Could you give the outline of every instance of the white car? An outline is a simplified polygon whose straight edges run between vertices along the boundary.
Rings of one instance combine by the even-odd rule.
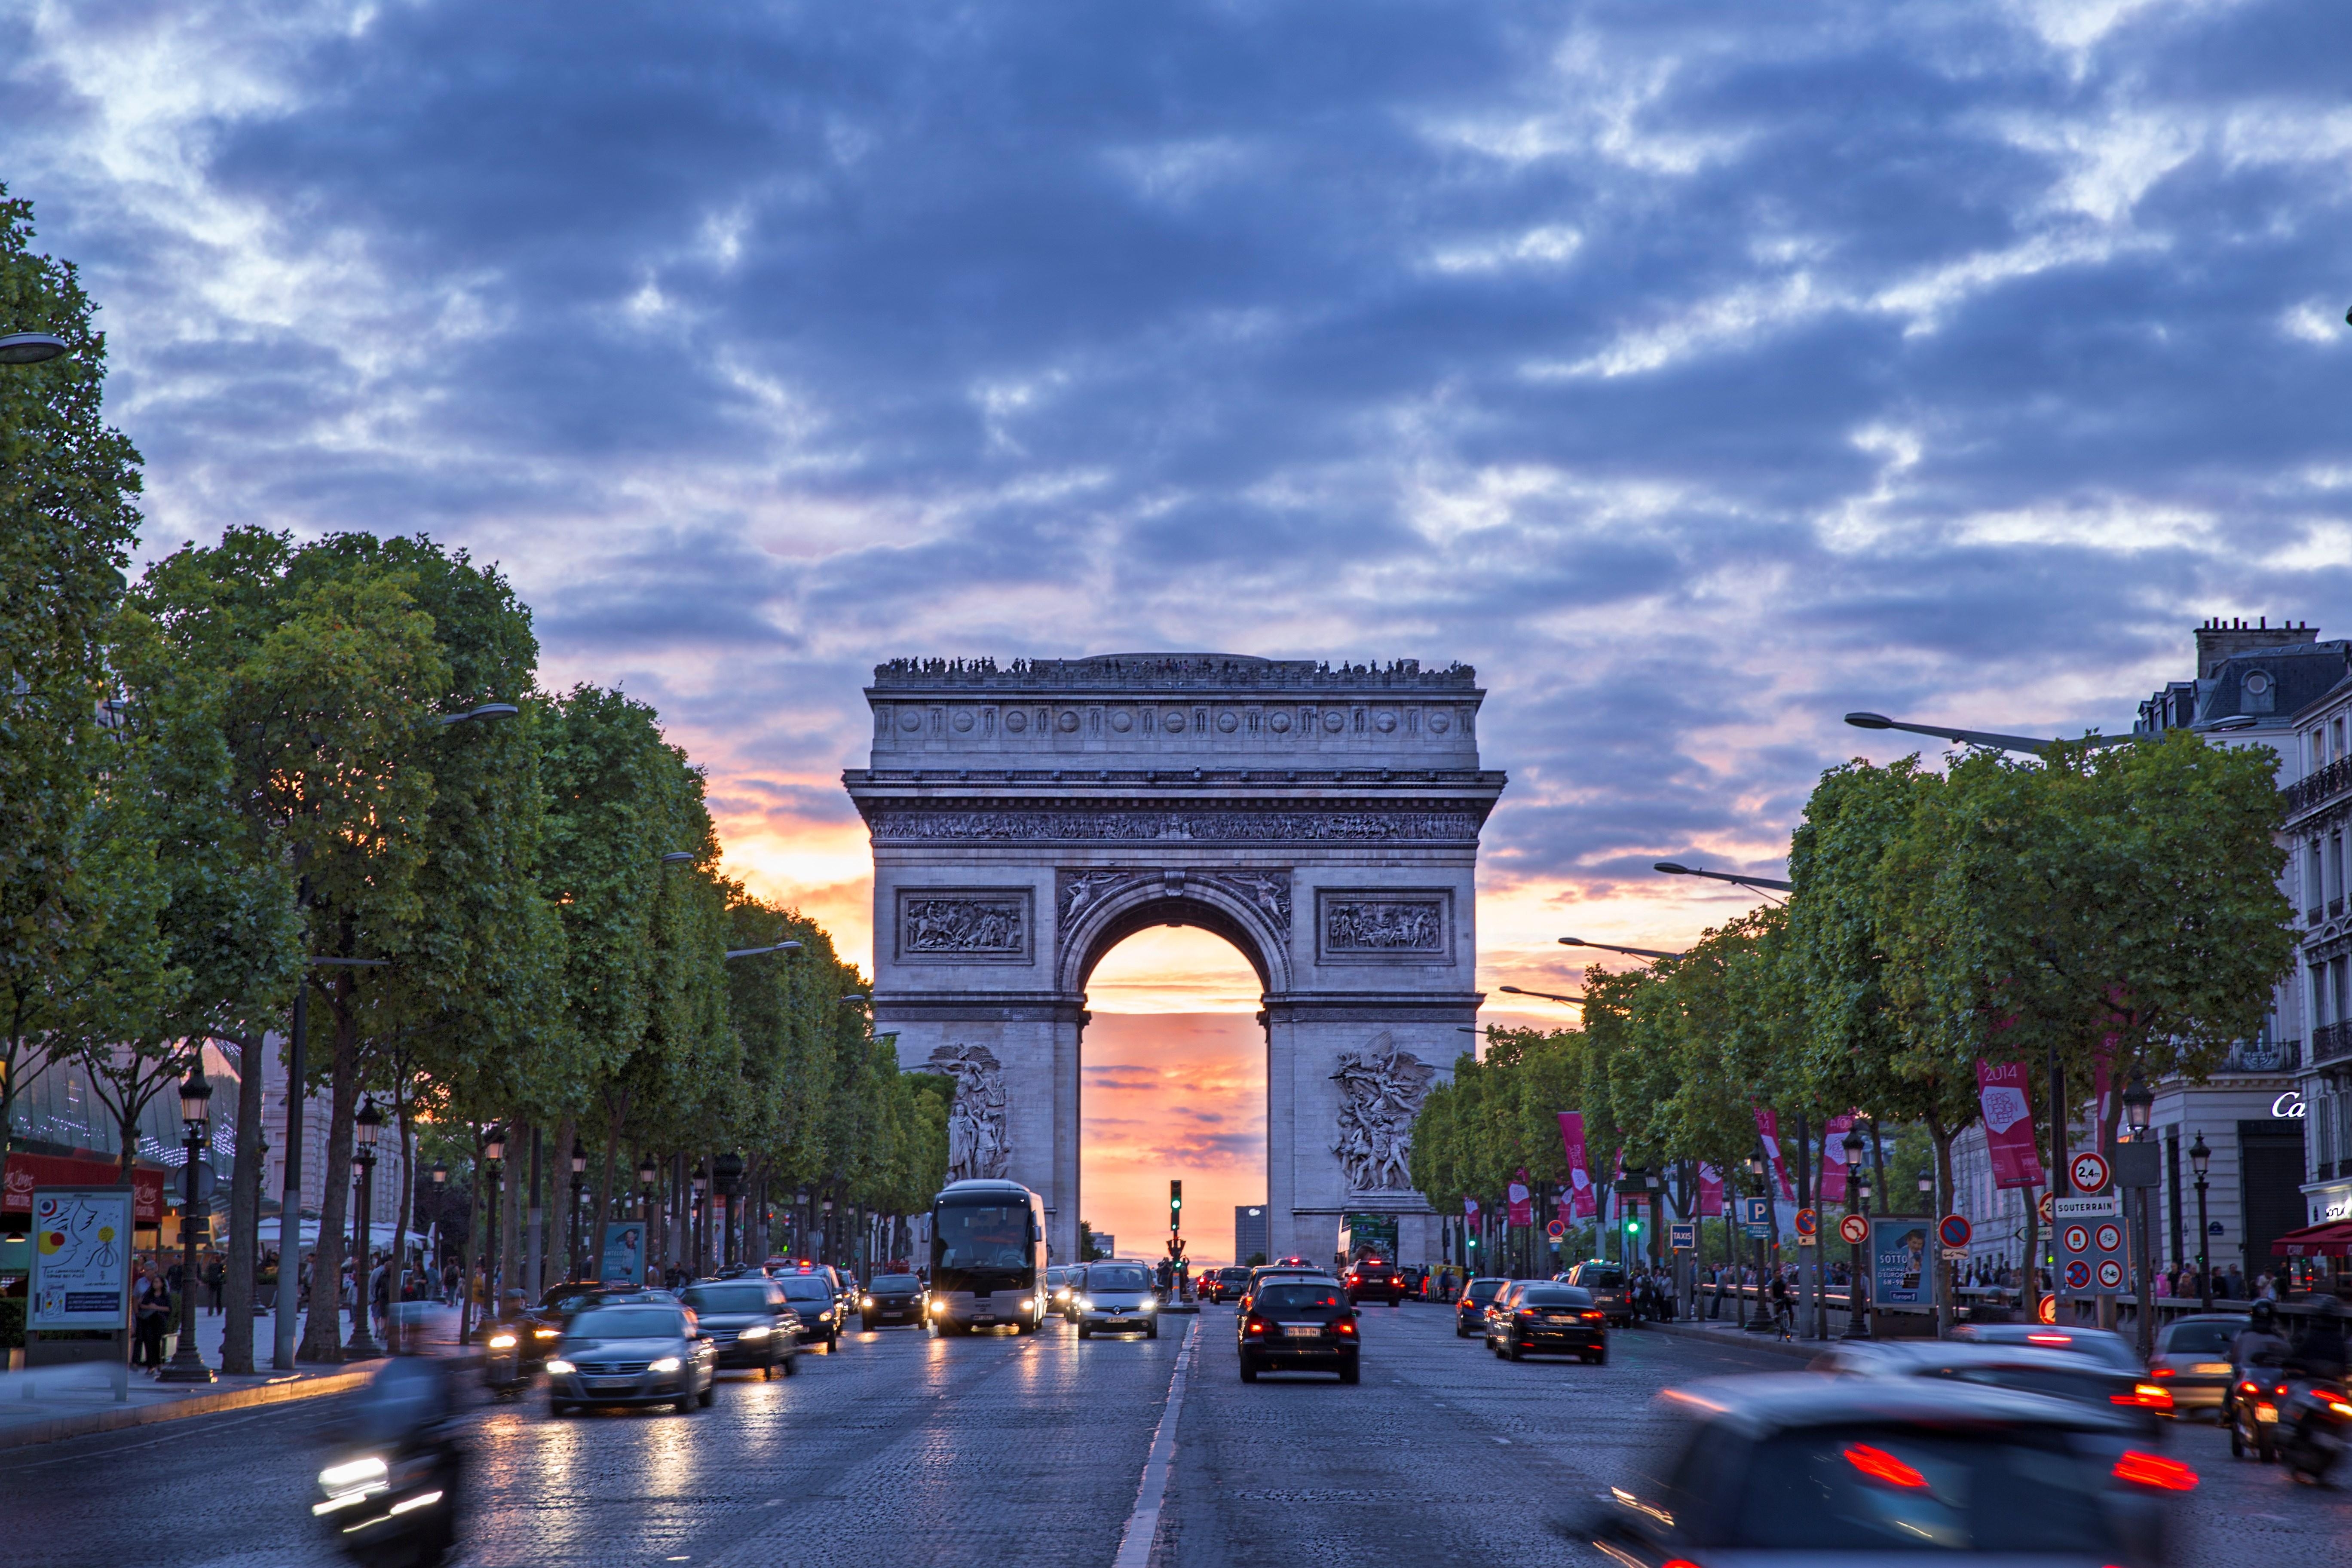
[[[1140,1331],[1148,1339],[1158,1338],[1158,1302],[1154,1295],[1152,1267],[1141,1262],[1121,1260],[1090,1264],[1074,1273],[1073,1286],[1079,1339],[1085,1340],[1098,1332]]]

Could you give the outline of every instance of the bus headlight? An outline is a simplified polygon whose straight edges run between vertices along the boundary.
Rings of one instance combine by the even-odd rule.
[[[929,1303],[929,1310],[934,1316],[946,1313],[948,1303],[943,1300],[935,1300]]]

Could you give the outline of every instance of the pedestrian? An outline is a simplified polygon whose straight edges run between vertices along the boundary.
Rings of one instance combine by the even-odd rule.
[[[170,1319],[170,1302],[166,1282],[150,1266],[143,1269],[134,1299],[134,1347],[133,1364],[153,1372],[163,1365],[163,1342]]]
[[[216,1254],[205,1265],[203,1277],[207,1292],[209,1314],[219,1315],[223,1310],[224,1264]]]

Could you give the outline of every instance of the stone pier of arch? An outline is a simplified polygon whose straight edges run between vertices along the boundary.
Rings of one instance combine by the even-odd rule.
[[[1468,667],[1349,667],[1216,654],[1150,654],[1012,661],[901,660],[877,668],[866,694],[874,723],[870,764],[844,774],[874,845],[876,1029],[895,1034],[900,1064],[956,1076],[952,1173],[1012,1177],[1045,1194],[1054,1257],[1076,1256],[1086,983],[1097,962],[1124,938],[1152,925],[1193,925],[1226,938],[1254,966],[1264,990],[1269,1238],[1276,1255],[1330,1256],[1345,1214],[1394,1213],[1404,1261],[1436,1261],[1437,1218],[1404,1173],[1412,1118],[1429,1087],[1446,1077],[1476,1016],[1475,876],[1480,830],[1507,781],[1479,765],[1475,728],[1483,694]]]

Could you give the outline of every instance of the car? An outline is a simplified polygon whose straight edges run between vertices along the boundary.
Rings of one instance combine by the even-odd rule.
[[[719,1369],[755,1369],[771,1379],[780,1367],[787,1377],[796,1373],[800,1342],[800,1320],[780,1285],[756,1271],[751,1275],[690,1284],[681,1293],[682,1303],[694,1312],[700,1331],[715,1346]]]
[[[1076,1288],[1077,1291],[1077,1338],[1087,1340],[1100,1332],[1139,1332],[1149,1339],[1158,1338],[1158,1301],[1153,1290],[1153,1272],[1150,1264],[1131,1259],[1087,1264]]]
[[[1634,1317],[1632,1293],[1627,1287],[1624,1268],[1621,1264],[1598,1259],[1580,1262],[1554,1278],[1559,1281],[1588,1290],[1613,1325],[1631,1326]]]
[[[1952,1339],[1969,1343],[2023,1345],[2069,1352],[2091,1357],[2118,1370],[2137,1373],[2145,1370],[2140,1359],[2128,1342],[2114,1331],[2091,1328],[2019,1323],[1958,1324],[1952,1331]]]
[[[561,1417],[583,1405],[672,1405],[683,1414],[712,1404],[718,1346],[699,1331],[694,1312],[677,1301],[635,1300],[601,1303],[577,1313],[567,1324],[547,1365],[550,1415]]]
[[[1340,1281],[1331,1269],[1310,1265],[1286,1265],[1263,1266],[1254,1268],[1237,1301],[1238,1309],[1245,1314],[1258,1289],[1268,1280],[1289,1279],[1327,1280],[1336,1284]],[[1237,1319],[1236,1332],[1240,1331]]]
[[[1407,1299],[1421,1300],[1425,1292],[1425,1282],[1432,1271],[1426,1266],[1406,1264],[1399,1267],[1403,1294]]]
[[[2128,1416],[2015,1390],[1906,1378],[1845,1378],[1791,1373],[1720,1379],[1668,1390],[1660,1399],[1669,1433],[1649,1463],[1616,1479],[1583,1533],[1610,1560],[1631,1568],[1691,1562],[1755,1568],[2030,1560],[2042,1568],[2165,1562],[2172,1503],[2199,1481],[2189,1467],[2145,1450]]]
[[[2234,1341],[2249,1325],[2245,1316],[2198,1313],[2173,1319],[2158,1331],[2154,1355],[2147,1367],[2149,1380],[2161,1384],[2170,1393],[2174,1415],[2184,1416],[2195,1412],[2210,1412],[2219,1418],[2224,1417],[2233,1369]]]
[[[1388,1260],[1376,1257],[1367,1257],[1350,1265],[1341,1278],[1351,1301],[1360,1302],[1368,1300],[1383,1300],[1392,1308],[1400,1305],[1404,1296],[1403,1278],[1397,1267]]]
[[[1068,1302],[1070,1295],[1069,1278],[1076,1270],[1069,1267],[1055,1266],[1046,1269],[1045,1285],[1048,1310],[1066,1318],[1069,1317]]]
[[[1210,1300],[1220,1304],[1237,1300],[1245,1289],[1252,1270],[1244,1267],[1225,1267],[1203,1275],[1199,1294]]]
[[[2164,1433],[2160,1418],[2172,1413],[2172,1398],[2160,1383],[2074,1352],[2026,1344],[1922,1341],[1911,1342],[1843,1344],[1826,1351],[1811,1363],[1814,1371],[1850,1375],[1936,1378],[2037,1394],[2132,1416],[2142,1438],[2160,1442]]]
[[[1467,1281],[1455,1303],[1457,1338],[1469,1338],[1475,1333],[1484,1334],[1486,1310],[1509,1281],[1500,1277],[1475,1277]]]
[[[829,1353],[836,1350],[845,1317],[828,1271],[790,1272],[772,1277],[799,1319],[798,1340],[806,1345],[822,1342]]]
[[[920,1280],[912,1274],[879,1274],[869,1282],[859,1300],[862,1329],[871,1331],[883,1322],[896,1322],[919,1326],[924,1322],[924,1290]]]
[[[1336,1279],[1315,1279],[1291,1276],[1263,1284],[1243,1319],[1238,1350],[1241,1381],[1253,1384],[1263,1372],[1326,1371],[1337,1373],[1341,1384],[1358,1384],[1360,1374],[1360,1331],[1356,1312],[1344,1287]]]
[[[1486,1318],[1486,1342],[1500,1357],[1515,1362],[1533,1353],[1572,1354],[1590,1363],[1605,1363],[1608,1358],[1607,1316],[1586,1289],[1553,1282],[1538,1281],[1515,1286],[1507,1295],[1507,1311],[1500,1300]]]

